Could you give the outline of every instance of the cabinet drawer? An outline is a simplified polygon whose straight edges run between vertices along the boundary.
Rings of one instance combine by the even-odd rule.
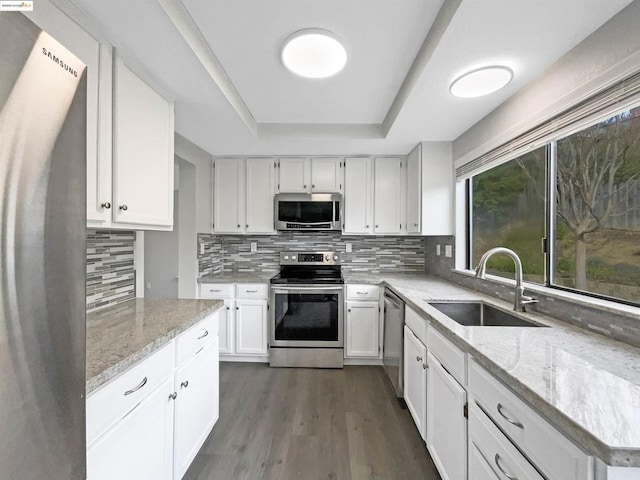
[[[528,461],[495,426],[476,404],[471,404],[469,411],[468,429],[469,433],[469,451],[472,457],[476,456],[475,460],[486,468],[488,464],[500,480],[516,479],[521,480],[543,480],[543,478]],[[469,480],[483,478],[482,472],[475,468],[471,468],[473,462],[471,461],[469,471]]]
[[[379,287],[374,285],[347,285],[347,299],[352,300],[379,300]]]
[[[567,480],[581,480],[590,478],[592,457],[588,456],[507,388],[474,361],[470,365],[469,388],[475,401],[493,421],[527,456],[546,477]]]
[[[210,284],[204,283],[200,285],[200,298],[230,298],[234,297],[234,284]]]
[[[407,306],[405,308],[405,323],[420,340],[424,345],[427,345],[427,341],[428,321],[419,315],[413,310]]]
[[[218,336],[218,329],[219,313],[217,311],[191,327],[180,335],[176,340],[176,353],[177,365],[180,365]]]
[[[430,328],[428,333],[427,342],[427,348],[440,362],[445,369],[463,386],[467,386],[467,357],[466,353],[457,347],[441,333],[434,328]]]
[[[236,294],[237,298],[249,298],[268,299],[268,284],[238,284],[236,287]]]
[[[96,391],[91,393],[86,402],[87,445],[89,445],[118,420],[126,414],[148,395],[169,376],[173,374],[174,364],[174,343],[173,341],[150,356],[132,367]]]

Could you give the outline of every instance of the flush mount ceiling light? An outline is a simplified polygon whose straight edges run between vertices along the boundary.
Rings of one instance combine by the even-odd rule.
[[[459,77],[453,81],[450,87],[451,94],[457,97],[466,98],[480,97],[494,92],[506,86],[513,78],[513,71],[509,68],[505,66],[488,66],[471,71]]]
[[[282,61],[286,68],[296,74],[308,78],[326,78],[336,74],[344,68],[347,60],[347,52],[334,33],[320,29],[304,29],[294,33],[286,41],[281,54]]]

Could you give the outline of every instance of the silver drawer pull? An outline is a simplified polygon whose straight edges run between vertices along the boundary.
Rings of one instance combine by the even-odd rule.
[[[495,458],[494,456],[494,461],[499,470],[510,480],[518,480],[518,477],[514,475],[507,472],[502,466],[500,462],[501,458],[499,454],[496,453]]]
[[[206,331],[200,336],[196,338],[199,339],[197,340],[205,338],[209,334],[208,330],[204,330]]]
[[[257,290],[245,290],[246,293],[256,293],[259,291]]]
[[[139,390],[145,386],[148,380],[147,376],[146,378],[145,376],[144,379],[140,382],[141,383],[132,389],[124,392],[124,395],[127,396],[134,393]]]
[[[181,382],[181,388],[187,388],[189,384],[189,381],[187,380],[183,382]]]
[[[369,292],[365,292],[357,291],[356,293],[359,295],[368,295]]]
[[[423,359],[422,357],[418,356],[416,356],[416,360],[417,362],[421,362]]]
[[[503,412],[503,405],[500,403],[498,403],[497,408],[498,413],[511,424],[521,429],[525,429],[524,428],[523,424],[516,420],[510,417]]]
[[[177,396],[177,392],[172,392],[174,393],[169,394],[169,399],[174,400],[176,399],[178,395]]]

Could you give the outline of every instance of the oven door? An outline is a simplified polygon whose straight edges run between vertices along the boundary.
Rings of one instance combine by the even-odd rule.
[[[289,286],[271,285],[271,292],[270,345],[276,347],[313,347],[336,348],[343,347],[343,323],[344,299],[343,286],[320,286],[306,285]]]

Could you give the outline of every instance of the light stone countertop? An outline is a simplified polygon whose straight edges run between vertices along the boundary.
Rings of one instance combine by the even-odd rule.
[[[163,299],[136,299],[95,311],[87,314],[86,347],[86,393],[90,393],[162,347],[182,332],[214,312],[224,304],[218,300]]]
[[[198,283],[209,283],[213,284],[226,283],[269,283],[270,279],[278,273],[277,269],[276,271],[256,272],[227,272],[220,274],[211,274],[202,276],[198,278]]]
[[[457,345],[471,354],[476,361],[498,378],[586,451],[612,466],[640,467],[640,349],[572,326],[539,314],[527,313],[524,317],[552,328],[502,327],[467,327],[459,325],[428,304],[433,300],[481,300],[510,311],[512,304],[460,287],[438,278],[421,275],[382,275],[382,286],[388,286],[405,300],[407,304]],[[360,281],[356,276],[348,278],[353,283]],[[369,283],[377,283],[375,274]]]

